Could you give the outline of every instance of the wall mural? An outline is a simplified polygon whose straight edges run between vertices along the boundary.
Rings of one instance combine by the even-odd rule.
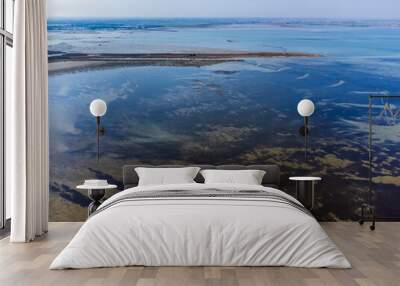
[[[324,177],[318,189],[316,215],[322,220],[355,219],[358,215],[359,207],[368,189],[368,94],[400,94],[400,20],[350,20],[281,18],[131,18],[113,16],[113,18],[48,18],[49,52],[50,169],[50,221],[78,221],[86,219],[86,208],[89,203],[86,192],[77,190],[75,186],[90,178],[104,178],[122,187],[122,166],[129,163],[164,164],[202,163],[209,164],[278,164],[282,167],[284,188],[290,194],[294,187],[288,180],[288,176],[308,174]],[[398,124],[400,100],[391,102],[376,100],[373,105],[374,123],[374,187],[380,190],[378,197],[378,215],[386,217],[400,217],[400,171],[399,156],[400,128]],[[296,109],[297,103],[304,98],[312,99],[317,107],[310,121],[311,129],[309,162],[304,162],[303,139],[297,132],[303,122]],[[95,97],[107,101],[108,110],[102,122],[106,129],[105,134],[101,139],[101,157],[99,165],[96,160],[96,121],[89,111],[89,104]]]

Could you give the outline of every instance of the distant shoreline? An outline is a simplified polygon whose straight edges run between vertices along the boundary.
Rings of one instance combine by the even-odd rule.
[[[57,73],[77,71],[97,68],[119,66],[174,66],[181,67],[190,66],[199,67],[234,61],[241,61],[245,58],[263,58],[286,57],[306,57],[310,58],[319,57],[322,55],[312,53],[290,52],[234,52],[212,53],[146,53],[124,54],[103,53],[95,54],[73,53],[58,53],[54,51],[49,51],[49,74]]]

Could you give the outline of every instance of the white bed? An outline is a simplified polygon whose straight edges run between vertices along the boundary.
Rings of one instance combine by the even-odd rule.
[[[241,190],[252,191],[264,191],[270,195],[276,195],[294,203],[299,204],[295,199],[279,190],[262,186],[230,184],[201,184],[194,183],[167,185],[135,187],[116,194],[101,205],[97,214],[89,218],[69,244],[51,264],[50,269],[108,267],[136,265],[153,266],[277,266],[351,268],[350,263],[327,235],[316,220],[311,216],[297,207],[278,200],[265,200],[261,198],[231,197],[199,197],[181,196],[124,200],[120,199],[143,191],[161,192],[171,190],[177,190],[193,192],[212,189],[219,191],[235,192]]]

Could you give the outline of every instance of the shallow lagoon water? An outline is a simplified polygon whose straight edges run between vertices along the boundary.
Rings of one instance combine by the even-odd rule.
[[[306,27],[289,29],[280,27],[263,28],[246,25],[241,28],[237,24],[233,27],[180,28],[185,32],[155,31],[97,31],[50,31],[50,48],[66,41],[67,33],[77,38],[68,42],[73,49],[84,51],[91,45],[81,39],[85,33],[96,33],[106,37],[120,33],[130,33],[123,48],[125,52],[138,52],[130,43],[135,41],[131,34],[146,33],[141,42],[151,47],[159,39],[161,48],[169,49],[168,42],[181,47],[190,40],[190,46],[213,49],[231,49],[236,37],[241,40],[236,49],[257,50],[266,45],[282,46],[290,50],[324,53],[322,58],[308,59],[304,58],[248,59],[242,62],[227,63],[204,67],[118,67],[51,75],[49,81],[51,190],[53,206],[58,204],[60,199],[82,210],[88,200],[74,190],[74,186],[89,177],[102,177],[121,185],[121,166],[127,163],[150,163],[154,164],[175,163],[276,163],[282,166],[286,191],[291,192],[293,188],[285,178],[291,175],[311,174],[320,175],[325,179],[319,187],[317,215],[322,219],[354,218],[367,189],[367,113],[368,93],[400,94],[400,47],[399,29],[378,27]],[[375,144],[374,152],[376,188],[380,190],[378,197],[378,209],[381,215],[392,217],[400,215],[397,207],[400,197],[398,190],[400,185],[395,178],[399,175],[398,148],[400,131],[398,125],[391,126],[394,116],[382,113],[385,102],[374,101]],[[311,98],[316,104],[317,110],[311,119],[311,143],[312,151],[309,162],[303,162],[303,142],[297,131],[302,122],[296,110],[297,102],[303,98]],[[104,98],[108,104],[108,111],[103,121],[107,133],[101,140],[101,164],[97,165],[95,159],[95,121],[88,111],[88,104],[95,98]],[[53,209],[52,218],[56,220],[82,219],[83,211],[73,214],[59,213]],[[400,102],[391,102],[393,108],[400,106]],[[113,37],[109,47],[118,43]],[[258,33],[265,38],[261,41]],[[165,34],[165,40],[159,34]]]

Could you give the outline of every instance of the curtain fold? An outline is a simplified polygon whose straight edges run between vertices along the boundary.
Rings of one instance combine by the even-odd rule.
[[[7,105],[6,118],[7,129],[6,134],[6,166],[7,170],[6,175],[7,187],[11,188],[11,231],[10,242],[26,242],[30,241],[46,232],[48,228],[48,183],[49,179],[48,150],[48,98],[47,35],[46,0],[17,0],[15,4],[14,43],[14,66],[12,80],[13,92]]]

